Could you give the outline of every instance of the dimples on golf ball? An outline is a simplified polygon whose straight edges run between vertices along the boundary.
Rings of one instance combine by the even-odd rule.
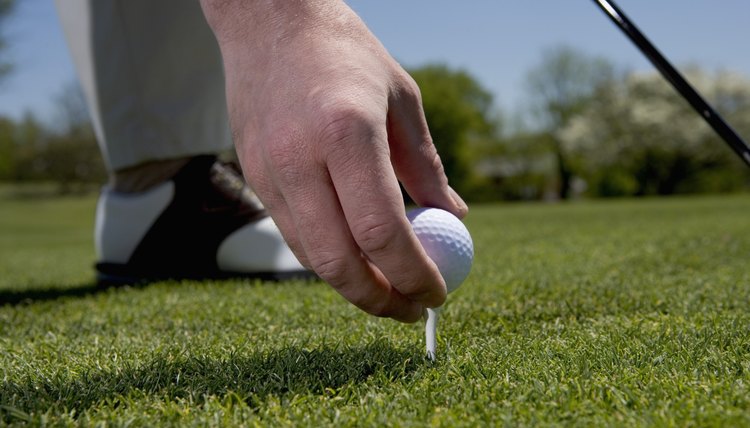
[[[435,208],[418,208],[408,212],[407,216],[417,237],[428,255],[437,266],[446,284],[449,293],[458,288],[470,272],[473,259],[473,244],[470,234],[462,222],[452,214],[444,210]]]

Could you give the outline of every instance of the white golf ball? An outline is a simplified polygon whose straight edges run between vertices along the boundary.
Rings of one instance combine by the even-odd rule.
[[[452,292],[459,287],[469,274],[472,265],[474,252],[472,239],[467,229],[459,219],[449,212],[441,209],[433,208],[419,208],[408,211],[407,216],[417,237],[428,255],[437,266],[446,284],[448,293]]]

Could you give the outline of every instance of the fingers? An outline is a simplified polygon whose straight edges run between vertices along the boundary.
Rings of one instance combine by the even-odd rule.
[[[345,298],[364,311],[377,316],[389,317],[406,322],[415,322],[422,316],[423,306],[401,294],[362,252],[350,230],[325,165],[289,165],[274,169],[274,178],[282,190],[292,218],[296,235],[310,265],[318,275],[331,285]]]
[[[302,141],[300,136],[288,129],[283,133],[274,133],[278,137],[273,140],[265,140],[242,156],[245,160],[242,166],[253,170],[248,172],[253,185],[293,250],[302,263],[313,270],[348,300],[366,312],[378,316],[390,317],[403,322],[415,322],[422,316],[423,306],[407,298],[392,287],[384,275],[362,253],[351,233],[341,208],[326,167]]]
[[[370,118],[356,111],[347,113],[348,119],[336,122],[339,128],[332,131],[330,141],[337,142],[327,154],[325,161],[342,210],[356,245],[387,279],[390,284],[405,296],[428,307],[438,307],[444,302],[446,295],[445,285],[436,267],[426,254],[413,232],[404,214],[404,206],[396,177],[391,166],[384,127],[376,125],[385,121]]]
[[[424,114],[418,87],[407,74],[403,78],[405,83],[392,93],[389,105],[388,127],[390,148],[392,153],[391,157],[396,174],[409,194],[418,205],[441,208],[451,212],[461,219],[468,213],[468,206],[449,185],[442,163],[431,138]]]
[[[390,103],[387,119],[367,113],[355,105],[340,108],[338,114],[326,116],[328,125],[314,138],[318,144],[310,144],[311,132],[292,132],[287,128],[282,136],[253,150],[255,158],[245,171],[261,171],[253,181],[256,190],[300,261],[330,284],[349,301],[369,313],[409,322],[420,318],[423,307],[439,307],[446,298],[445,285],[437,269],[415,237],[405,216],[396,174],[418,204],[443,208],[461,217],[467,213],[466,205],[448,185],[440,159],[430,138],[417,89],[408,85]]]
[[[287,129],[284,136],[253,151],[256,157],[264,158],[266,165],[256,160],[249,168],[265,172],[254,180],[255,187],[298,259],[330,284],[349,301],[371,314],[390,317],[403,321],[416,321],[421,315],[423,307],[439,307],[447,296],[445,285],[439,272],[416,238],[404,214],[403,201],[391,161],[402,156],[411,161],[418,172],[413,174],[402,164],[404,182],[419,204],[446,208],[460,216],[466,212],[461,198],[453,197],[421,114],[416,114],[392,125],[393,139],[403,139],[407,144],[392,144],[393,155],[389,154],[384,118],[373,117],[355,107],[348,110],[343,107],[338,115],[341,119],[329,118],[327,127],[316,137],[322,142],[316,145],[304,144],[301,135]],[[419,106],[418,97],[411,101]],[[309,147],[323,148],[316,152]]]

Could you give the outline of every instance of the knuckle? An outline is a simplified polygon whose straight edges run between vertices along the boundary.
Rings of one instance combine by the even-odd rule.
[[[371,254],[388,252],[391,248],[397,237],[397,230],[392,223],[379,216],[374,215],[370,215],[362,218],[353,225],[353,233],[356,241],[360,248],[366,253]]]
[[[402,92],[403,96],[413,100],[421,103],[422,97],[420,88],[416,82],[411,76],[407,74],[404,79],[404,84],[402,87]]]
[[[435,149],[430,140],[429,145],[431,147],[430,151],[431,153],[428,157],[428,161],[431,168],[436,174],[440,179],[441,181],[445,179],[445,169],[441,158],[438,153]]]
[[[404,71],[402,71],[396,75],[396,79],[399,83],[395,87],[395,96],[399,99],[415,103],[421,104],[422,100],[422,94],[419,86],[411,75]]]
[[[372,114],[363,106],[353,102],[340,102],[335,106],[324,110],[319,122],[320,126],[320,139],[328,143],[346,143],[357,137],[373,123],[371,118]]]
[[[318,258],[314,260],[310,260],[311,267],[319,276],[335,288],[342,288],[346,283],[347,275],[349,270],[346,262],[343,258],[331,256],[328,257]]]
[[[335,166],[338,170],[346,173],[352,180],[366,172],[362,168],[366,166],[370,160],[363,158],[362,153],[364,146],[377,140],[378,127],[371,115],[363,107],[351,104],[337,107],[331,111],[324,113],[324,117],[319,126],[318,139],[321,145],[321,157],[326,162]]]

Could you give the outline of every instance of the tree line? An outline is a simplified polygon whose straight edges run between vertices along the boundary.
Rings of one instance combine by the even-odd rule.
[[[469,201],[555,199],[586,197],[635,196],[744,191],[750,186],[750,171],[671,87],[656,72],[638,73],[622,70],[604,58],[593,57],[569,47],[557,47],[542,53],[540,62],[527,73],[525,90],[528,107],[509,115],[496,108],[492,95],[467,71],[438,64],[428,65],[408,70],[421,88],[425,114],[434,140],[452,185]],[[61,193],[96,188],[106,180],[106,173],[77,83],[70,83],[56,98],[59,116],[54,125],[44,123],[30,113],[19,121],[0,117],[0,182],[24,183],[41,181],[54,182]],[[750,82],[746,77],[728,72],[709,73],[696,67],[686,69],[685,75],[741,135],[750,135]]]
[[[452,184],[470,200],[568,199],[575,197],[615,197],[746,191],[750,186],[750,170],[689,105],[657,72],[633,72],[618,67],[607,59],[588,55],[573,48],[562,46],[543,51],[540,62],[526,75],[526,110],[509,117],[493,109],[491,95],[466,72],[441,66],[428,66],[412,71],[421,88],[427,120]],[[741,136],[750,136],[750,80],[745,76],[727,71],[710,73],[695,67],[686,67],[684,75]]]
[[[98,189],[107,179],[104,163],[98,148],[96,138],[88,117],[83,96],[77,82],[71,82],[56,97],[57,117],[54,123],[46,123],[28,111],[21,120],[0,117],[0,182],[20,184],[37,183],[53,183],[57,193],[78,193]]]

